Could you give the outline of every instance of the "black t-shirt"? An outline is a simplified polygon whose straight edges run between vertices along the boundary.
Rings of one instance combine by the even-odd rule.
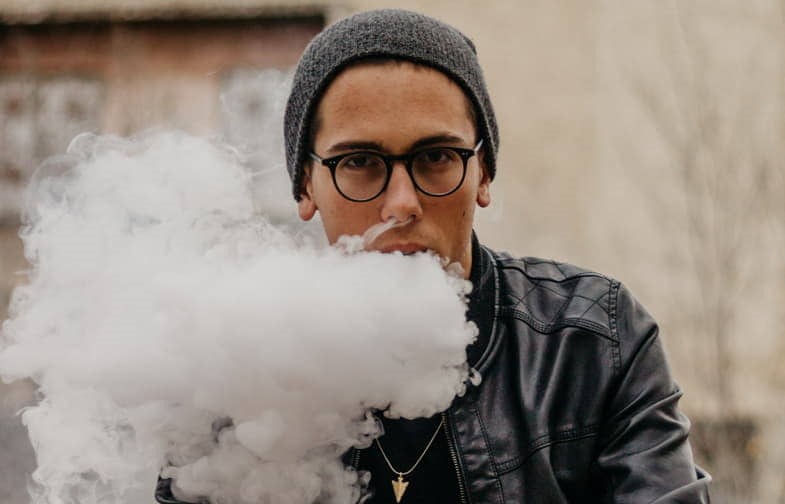
[[[400,504],[452,504],[460,502],[456,461],[450,453],[448,438],[452,436],[445,422],[418,466],[403,479],[409,483]],[[431,418],[410,420],[403,419],[393,420],[381,418],[385,433],[378,440],[395,469],[402,472],[409,470],[423,452],[442,420],[442,415],[438,414]],[[470,278],[474,288],[470,295],[467,318],[477,324],[480,331],[476,341],[466,349],[469,365],[476,365],[487,347],[493,323],[493,289],[487,287],[493,274],[489,260],[483,253],[476,236],[472,236],[472,267]],[[396,502],[392,482],[398,476],[390,469],[376,443],[359,452],[358,470],[371,472],[370,488],[373,494],[366,504],[392,504]]]

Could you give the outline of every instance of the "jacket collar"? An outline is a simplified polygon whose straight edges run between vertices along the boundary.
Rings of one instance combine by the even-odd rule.
[[[472,265],[469,279],[473,287],[468,300],[467,319],[475,323],[480,331],[475,342],[467,347],[467,359],[470,365],[478,370],[484,365],[487,358],[488,350],[494,340],[495,324],[498,308],[498,278],[493,257],[489,250],[481,245],[474,231],[472,237]]]

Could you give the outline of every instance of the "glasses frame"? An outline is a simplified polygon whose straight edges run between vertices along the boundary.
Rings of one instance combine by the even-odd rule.
[[[391,177],[395,162],[403,161],[410,178],[415,188],[424,194],[434,197],[448,196],[458,190],[462,185],[465,179],[469,159],[477,154],[482,146],[484,139],[480,139],[474,148],[470,149],[457,147],[443,147],[437,146],[421,148],[401,155],[387,155],[374,151],[355,151],[328,158],[322,158],[312,151],[308,153],[311,158],[325,166],[330,170],[333,183],[336,189],[345,199],[355,202],[367,202],[376,198],[386,190]],[[386,167],[386,175],[384,183],[379,191],[369,198],[359,199],[348,197],[340,188],[336,179],[336,169],[340,162],[347,157],[360,154],[374,155],[382,159]],[[444,149],[452,151],[459,155],[463,162],[463,171],[459,183],[451,191],[444,193],[431,193],[420,187],[414,178],[412,164],[415,157],[425,152]]]

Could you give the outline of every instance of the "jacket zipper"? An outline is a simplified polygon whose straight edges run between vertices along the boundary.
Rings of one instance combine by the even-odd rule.
[[[351,465],[355,470],[359,469],[359,461],[361,453],[361,450],[360,450],[356,448],[352,448],[353,453],[352,454],[351,461]]]
[[[465,490],[463,472],[460,463],[455,445],[454,432],[447,413],[446,411],[441,414],[445,423],[447,438],[447,444],[451,459],[453,463],[457,476],[460,504],[468,504],[467,494]]]

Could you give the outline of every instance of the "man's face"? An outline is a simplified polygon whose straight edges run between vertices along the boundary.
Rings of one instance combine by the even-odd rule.
[[[473,148],[478,141],[475,125],[471,117],[468,99],[458,85],[437,70],[405,62],[385,62],[358,65],[345,69],[328,87],[318,107],[313,150],[320,157],[327,158],[359,150],[369,150],[391,155],[405,154],[416,148],[435,146]],[[394,218],[400,223],[412,217],[412,222],[384,233],[370,245],[371,249],[386,252],[397,250],[406,253],[428,250],[461,265],[467,277],[471,264],[471,234],[475,205],[485,207],[490,203],[489,178],[482,166],[482,149],[478,155],[469,159],[465,179],[458,190],[446,196],[436,197],[423,194],[415,188],[403,162],[396,162],[386,190],[375,199],[367,202],[353,202],[340,195],[334,186],[329,169],[317,162],[307,164],[303,192],[299,207],[300,217],[308,221],[319,211],[329,243],[333,243],[342,235],[361,235],[372,225]]]

